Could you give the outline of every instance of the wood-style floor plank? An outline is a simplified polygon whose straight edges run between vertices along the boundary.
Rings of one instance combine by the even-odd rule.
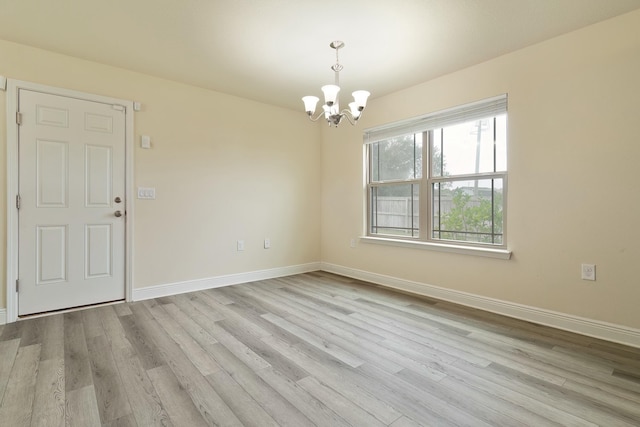
[[[107,423],[103,423],[101,427],[138,427],[138,424],[132,414],[130,414],[112,421]],[[144,425],[156,425],[154,424],[141,424]],[[160,425],[162,424],[157,424]]]
[[[360,426],[383,427],[386,425],[370,414],[349,400],[344,398],[341,394],[322,383],[313,377],[309,376],[298,381],[298,384],[311,395],[323,403],[352,425]]]
[[[150,425],[171,425],[169,418],[151,381],[148,374],[150,371],[145,371],[143,366],[133,348],[127,349],[123,349],[113,352],[114,361],[120,375],[133,415],[131,420],[141,426]],[[129,419],[128,415],[125,419]]]
[[[82,317],[82,321],[84,329],[85,338],[89,339],[100,336],[105,334],[102,325],[100,317],[99,312],[95,310],[84,310],[80,312]]]
[[[41,360],[58,359],[64,359],[65,344],[64,318],[62,314],[57,314],[55,315],[49,316],[45,319],[42,345],[41,352]]]
[[[174,426],[204,427],[208,425],[204,418],[200,414],[193,401],[168,366],[162,366],[147,371],[150,380],[161,402],[163,407]],[[170,423],[154,423],[150,425],[170,425]]]
[[[320,401],[312,396],[299,386],[296,380],[293,380],[276,370],[270,369],[262,369],[256,373],[270,386],[288,401],[301,411],[306,417],[318,426],[346,427],[350,425],[346,421]]]
[[[323,340],[316,335],[284,319],[269,313],[262,316],[262,317],[286,331],[296,336],[311,345],[352,367],[356,367],[362,365],[364,361],[338,346],[324,340]]]
[[[640,426],[640,350],[429,298],[423,298],[322,271],[136,302],[116,304],[31,319],[0,326],[0,426],[140,427],[145,426],[323,426],[341,427],[380,426],[403,427],[430,426],[536,426],[624,427]]]
[[[101,426],[101,424],[97,400],[93,385],[89,385],[66,392],[65,425],[71,427]]]
[[[102,423],[107,423],[126,416],[131,413],[131,408],[118,370],[115,363],[109,342],[103,334],[92,338],[87,339],[88,356],[90,361],[94,387],[97,399],[100,416]]]
[[[131,343],[127,335],[119,318],[116,314],[113,306],[105,306],[96,308],[106,336],[110,342],[113,349],[129,347]]]
[[[39,426],[60,427],[65,426],[65,391],[64,358],[54,359],[41,360],[38,367],[35,394],[33,404],[31,427]]]
[[[131,305],[135,320],[144,334],[152,339],[161,356],[167,363],[178,380],[182,388],[186,390],[203,418],[209,425],[236,426],[242,425],[238,418],[229,408],[183,352],[177,344],[147,310],[146,306],[141,304]]]
[[[302,346],[298,344],[292,345],[277,337],[264,337],[264,341],[317,378],[321,378],[324,383],[340,391],[340,393],[384,423],[391,423],[402,414],[376,395],[376,388],[371,384],[362,386],[352,381],[353,377],[351,372],[347,370],[348,366],[334,360],[328,360],[327,353],[317,354],[321,353],[312,346]]]
[[[207,379],[214,389],[238,417],[244,426],[267,427],[276,427],[279,425],[256,401],[253,397],[224,370],[221,370],[213,374],[207,376]]]
[[[38,370],[41,347],[41,344],[33,344],[29,346],[21,347],[16,355],[0,408],[0,421],[6,425],[11,426],[28,426],[31,424],[32,412],[32,405],[35,397],[36,387],[36,379]]]
[[[271,388],[257,373],[239,359],[220,343],[212,346],[213,356],[234,381],[235,380],[246,392],[250,396],[280,425],[297,426],[312,426],[313,424],[305,417],[303,413]]]
[[[82,322],[82,316],[81,312],[64,313],[64,355],[65,377],[65,388],[67,392],[83,388],[89,386],[93,386],[93,381],[88,354],[87,343]]]
[[[5,393],[6,387],[10,377],[19,348],[20,340],[18,337],[7,341],[0,341],[0,401],[1,403]]]
[[[227,346],[234,354],[250,366],[255,370],[260,370],[259,364],[263,364],[266,369],[278,371],[294,381],[310,375],[297,365],[291,363],[283,355],[276,351],[261,340],[250,334],[239,331],[228,325],[224,321],[216,322],[225,332],[223,339],[230,336],[234,338],[252,352],[250,353],[245,353],[242,347],[238,346],[237,349],[242,351],[235,350],[236,345]]]
[[[115,336],[119,337],[111,344],[116,350],[119,348],[127,348],[131,346],[135,349],[137,354],[145,369],[151,369],[164,365],[165,361],[153,340],[142,330],[140,321],[137,320],[133,314],[119,318],[122,330],[126,338],[121,337],[119,332]]]
[[[170,306],[176,307],[172,304],[166,304],[164,305],[156,305],[152,307],[147,307],[154,317],[167,333],[178,345],[182,351],[197,369],[201,375],[206,376],[220,370],[220,367],[189,333],[183,329],[176,319],[169,314],[164,308]]]

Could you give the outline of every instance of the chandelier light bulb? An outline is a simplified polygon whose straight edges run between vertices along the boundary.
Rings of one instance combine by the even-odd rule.
[[[340,90],[340,87],[336,85],[326,85],[321,87],[321,89],[324,94],[325,100],[326,105],[331,106],[335,103],[336,103],[337,97]]]
[[[365,90],[358,90],[351,93],[354,98],[355,103],[360,111],[364,110],[366,106],[367,100],[371,93]]]
[[[319,98],[315,96],[306,96],[301,99],[304,103],[307,114],[311,116],[315,112],[317,104],[319,100]]]

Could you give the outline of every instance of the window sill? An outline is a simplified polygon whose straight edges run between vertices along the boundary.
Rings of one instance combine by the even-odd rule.
[[[506,260],[510,259],[512,252],[505,249],[499,249],[480,247],[464,246],[430,242],[416,241],[411,241],[399,239],[373,237],[369,236],[363,236],[359,238],[361,242],[375,244],[419,249],[460,254],[486,257]]]

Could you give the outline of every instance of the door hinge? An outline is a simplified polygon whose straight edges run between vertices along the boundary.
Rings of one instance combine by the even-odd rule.
[[[16,292],[19,292],[19,279],[16,279],[16,283],[15,288]]]
[[[22,113],[18,112],[16,112],[16,124],[18,125],[22,125]]]
[[[16,208],[19,209],[20,209],[21,205],[21,197],[20,195],[16,195]]]

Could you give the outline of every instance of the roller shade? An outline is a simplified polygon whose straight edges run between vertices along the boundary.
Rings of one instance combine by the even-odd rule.
[[[443,127],[502,114],[507,112],[507,94],[503,94],[498,96],[467,104],[450,108],[418,117],[373,128],[365,129],[364,134],[364,143],[369,144],[388,139],[392,137],[425,131],[431,129]]]

